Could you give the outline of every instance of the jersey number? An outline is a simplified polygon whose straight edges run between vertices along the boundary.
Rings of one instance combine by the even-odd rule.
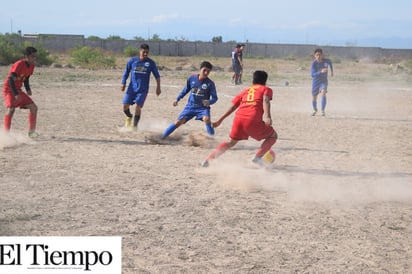
[[[255,94],[255,90],[254,88],[250,88],[248,91],[247,97],[246,100],[248,102],[253,102],[254,100]]]

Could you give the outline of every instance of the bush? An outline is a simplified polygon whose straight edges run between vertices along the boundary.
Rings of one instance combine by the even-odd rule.
[[[70,55],[72,59],[74,65],[78,65],[84,68],[94,69],[101,68],[110,68],[115,67],[115,58],[112,56],[106,57],[107,53],[106,53],[101,50],[88,47],[77,47],[72,51]]]
[[[123,52],[126,57],[131,57],[139,55],[139,50],[136,48],[131,46],[127,46],[124,50]]]
[[[36,65],[41,66],[45,65],[49,65],[53,63],[53,59],[49,56],[49,52],[44,48],[40,45],[33,45],[28,42],[22,44],[18,42],[20,38],[18,35],[14,34],[10,35],[9,33],[5,35],[0,35],[0,65],[9,65],[23,58],[24,56],[24,51],[26,47],[30,46],[34,46],[37,50],[37,54]]]

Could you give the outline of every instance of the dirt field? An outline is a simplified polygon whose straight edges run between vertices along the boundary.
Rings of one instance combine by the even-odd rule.
[[[199,164],[215,144],[228,138],[232,115],[217,129],[214,141],[204,138],[204,124],[194,120],[178,129],[174,139],[163,146],[146,143],[145,136],[163,131],[167,125],[175,120],[182,109],[186,98],[176,108],[171,105],[190,74],[198,72],[189,69],[192,65],[198,67],[199,58],[165,58],[154,58],[162,67],[162,94],[157,98],[154,93],[154,81],[144,109],[138,132],[122,132],[124,117],[121,108],[120,79],[124,68],[95,71],[59,68],[37,68],[31,80],[34,101],[39,105],[38,131],[42,136],[33,141],[26,137],[27,111],[17,110],[13,121],[11,134],[0,133],[0,236],[122,236],[123,250],[123,273],[412,273],[412,74],[402,71],[394,72],[389,65],[347,61],[334,64],[336,77],[330,77],[326,117],[310,116],[311,106],[309,60],[268,60],[246,59],[245,83],[242,87],[232,85],[227,67],[230,59],[205,58],[221,68],[210,74],[217,85],[219,100],[212,108],[212,121],[229,107],[231,98],[250,82],[252,71],[263,68],[269,72],[269,84],[276,92],[272,104],[272,115],[279,139],[274,148],[278,157],[272,169],[255,169],[249,162],[260,143],[253,140],[242,142],[203,170]],[[2,84],[9,68],[0,66],[0,79]],[[2,97],[0,111],[5,113]]]

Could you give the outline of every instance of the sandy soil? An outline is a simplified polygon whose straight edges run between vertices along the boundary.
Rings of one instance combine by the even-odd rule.
[[[162,145],[145,143],[145,136],[162,132],[167,125],[175,120],[184,105],[173,107],[172,103],[188,75],[197,71],[177,70],[172,66],[162,71],[162,95],[156,98],[153,88],[146,102],[138,133],[122,131],[124,118],[121,108],[120,78],[123,68],[101,71],[92,71],[79,69],[37,68],[31,80],[35,102],[39,105],[38,132],[42,135],[34,141],[26,137],[27,111],[17,109],[10,134],[0,133],[0,236],[68,236],[111,235],[122,236],[124,273],[412,273],[412,75],[405,72],[394,73],[387,65],[347,61],[335,64],[335,77],[331,78],[326,117],[311,117],[309,63],[305,61],[263,60],[246,60],[245,82],[249,82],[253,69],[267,69],[270,75],[269,84],[275,92],[272,108],[274,124],[280,137],[274,147],[277,157],[275,164],[268,169],[255,169],[249,162],[259,143],[253,140],[243,142],[212,163],[208,169],[199,168],[199,163],[216,143],[227,139],[232,117],[227,119],[217,130],[215,140],[204,139],[204,124],[193,120],[179,129],[174,139]],[[224,70],[212,72],[211,77],[216,82],[220,99],[211,111],[216,119],[228,108],[232,96],[238,93],[242,87],[232,85],[225,66],[229,60],[212,59],[212,63],[219,63]],[[0,67],[1,84],[9,67]],[[190,65],[198,64],[189,58],[180,61]],[[5,112],[2,98],[0,111]]]

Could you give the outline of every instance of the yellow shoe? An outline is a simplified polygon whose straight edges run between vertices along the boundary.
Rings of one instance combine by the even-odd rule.
[[[125,127],[127,128],[131,128],[132,126],[132,118],[131,117],[127,117],[125,121]]]
[[[34,139],[39,137],[39,134],[37,132],[33,131],[32,131],[28,133],[29,138],[33,138]]]

